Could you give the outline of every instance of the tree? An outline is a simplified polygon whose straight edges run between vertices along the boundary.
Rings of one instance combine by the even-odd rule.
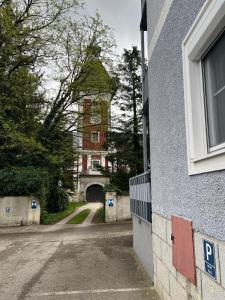
[[[101,48],[101,61],[111,61],[107,58],[115,40],[111,39],[110,29],[103,24],[99,15],[92,18],[72,18],[71,8],[75,8],[78,14],[79,1],[73,0],[6,0],[0,2],[0,167],[22,167],[32,166],[46,168],[53,179],[54,186],[58,184],[58,179],[62,179],[64,186],[69,187],[66,178],[71,177],[68,173],[73,168],[73,161],[76,150],[73,145],[73,133],[78,122],[79,116],[75,114],[77,106],[84,93],[101,93],[104,88],[99,82],[94,91],[84,89],[87,79],[93,68],[99,68],[89,50],[93,48]],[[55,84],[56,90],[49,89],[45,82],[47,77],[51,77],[51,81]]]
[[[108,143],[116,149],[116,152],[108,155],[108,159],[113,166],[113,171],[120,176],[124,176],[126,183],[123,188],[128,187],[128,178],[137,174],[139,174],[143,171],[142,154],[142,137],[141,133],[142,125],[142,95],[141,72],[141,61],[140,52],[135,46],[130,50],[124,49],[124,52],[122,56],[122,62],[118,65],[120,83],[115,102],[116,107],[120,109],[119,119],[117,117],[113,128],[109,135]]]

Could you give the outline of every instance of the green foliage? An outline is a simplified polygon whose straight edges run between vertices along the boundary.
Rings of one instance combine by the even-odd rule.
[[[87,217],[90,214],[91,210],[89,209],[85,209],[82,211],[77,215],[66,223],[69,224],[79,224],[83,223],[83,222]]]
[[[79,207],[85,204],[87,202],[70,202],[65,210],[61,211],[62,212],[52,213],[47,212],[49,211],[44,210],[41,215],[41,224],[49,225],[50,224],[54,224],[60,221],[65,218],[72,213]]]
[[[130,50],[124,49],[124,52],[122,56],[122,61],[118,67],[118,71],[120,82],[119,88],[116,96],[114,100],[114,106],[121,111],[115,121],[114,119],[113,129],[108,135],[108,146],[117,150],[111,153],[106,157],[112,166],[112,172],[101,170],[104,174],[109,176],[111,184],[122,192],[129,190],[129,179],[134,176],[143,172],[143,162],[142,129],[142,94],[141,71],[141,61],[140,52],[135,46]]]
[[[45,170],[41,169],[37,169],[32,167],[28,167],[26,168],[7,168],[0,170],[0,196],[33,196],[37,198],[41,203],[42,209],[45,204],[45,200],[48,193],[48,174]]]
[[[39,1],[7,0],[1,2],[0,7],[0,168],[7,184],[5,188],[0,182],[2,193],[23,195],[28,194],[37,195],[42,199],[47,201],[46,208],[51,212],[65,209],[68,203],[67,196],[63,188],[73,189],[73,168],[76,151],[73,144],[73,134],[78,122],[74,109],[82,98],[80,93],[82,84],[88,95],[115,90],[115,84],[103,66],[103,62],[110,61],[106,57],[114,43],[108,27],[104,26],[99,14],[92,18],[74,18],[72,11],[80,7],[79,0],[47,0]],[[45,82],[46,78],[44,73],[50,69],[58,90],[53,94]],[[42,191],[40,169],[46,169],[49,176],[45,181],[46,187]],[[93,58],[92,48],[97,49],[102,49],[101,56],[97,59]],[[14,184],[7,176],[7,172],[18,178]],[[32,177],[37,183],[37,190],[33,184]],[[58,180],[62,180],[62,187],[58,187]],[[17,172],[21,172],[20,177]]]
[[[68,201],[68,196],[64,189],[63,188],[58,186],[55,184],[51,183],[49,194],[47,200],[47,210],[50,212],[57,212],[65,210],[67,207],[69,202]]]
[[[120,188],[112,183],[108,184],[105,184],[104,188],[104,192],[115,192],[119,194],[123,193],[122,192]],[[111,179],[112,182],[115,182],[113,181],[115,180]]]
[[[97,224],[104,223],[105,221],[105,211],[104,207],[99,209],[98,209],[92,221],[92,223]]]

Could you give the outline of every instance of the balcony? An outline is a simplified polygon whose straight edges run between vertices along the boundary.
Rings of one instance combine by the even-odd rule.
[[[151,190],[150,173],[148,172],[137,176],[130,179],[130,201],[131,211],[132,215],[135,215],[140,218],[149,223],[153,222],[152,221],[152,217],[151,198]]]

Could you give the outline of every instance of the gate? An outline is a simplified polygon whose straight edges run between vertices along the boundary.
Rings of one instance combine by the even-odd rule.
[[[103,187],[99,185],[95,184],[90,186],[89,186],[86,191],[86,200],[89,202],[102,202],[104,199],[104,194]]]

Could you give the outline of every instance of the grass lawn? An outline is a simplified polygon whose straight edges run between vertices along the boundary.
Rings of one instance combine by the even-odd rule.
[[[98,209],[92,221],[92,223],[97,224],[106,222],[105,221],[105,209],[103,208],[99,208],[101,209]]]
[[[66,217],[72,213],[79,207],[87,203],[85,202],[70,202],[67,208],[63,211],[56,213],[49,213],[47,212],[42,215],[41,220],[41,224],[47,225],[54,224],[58,222]]]
[[[83,223],[83,222],[89,214],[91,211],[90,209],[86,209],[82,211],[77,215],[73,218],[66,223],[68,224],[79,224]]]

